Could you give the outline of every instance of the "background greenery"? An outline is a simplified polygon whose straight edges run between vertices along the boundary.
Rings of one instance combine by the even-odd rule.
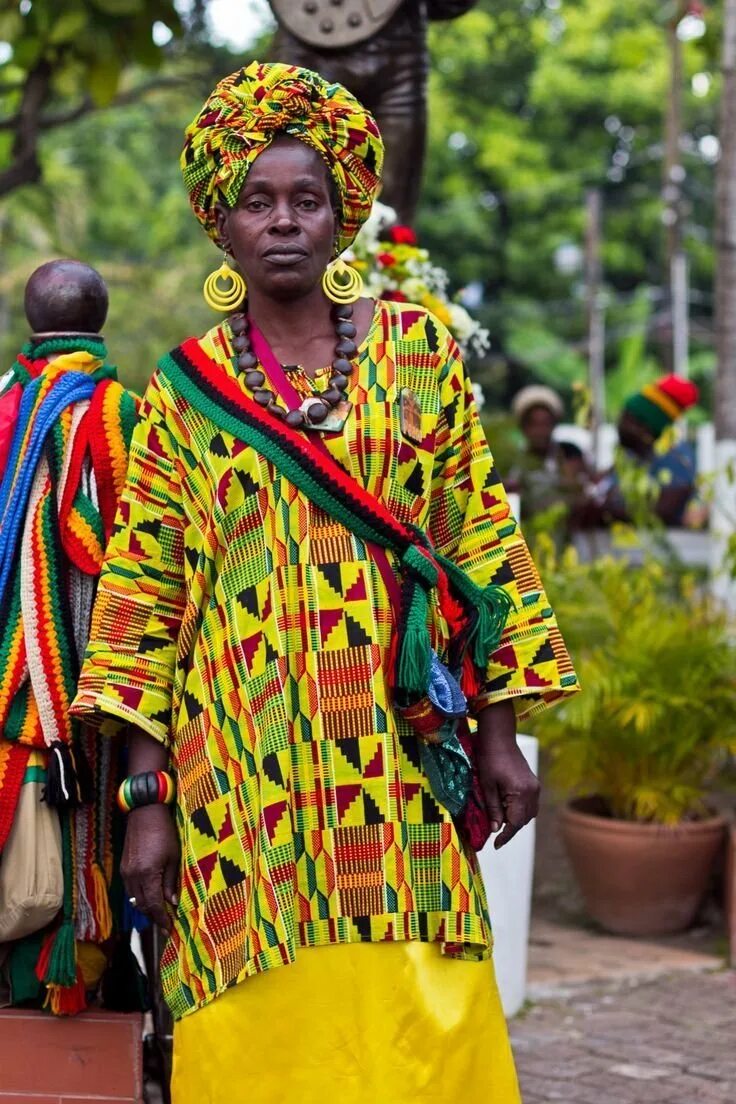
[[[609,395],[613,408],[631,385],[656,372],[661,351],[660,309],[663,280],[662,143],[668,76],[665,24],[674,6],[661,0],[482,0],[466,18],[433,27],[430,146],[418,230],[436,261],[447,268],[457,289],[471,285],[493,340],[492,352],[473,372],[485,388],[489,409],[505,410],[511,393],[531,378],[541,378],[567,391],[585,376],[585,315],[580,273],[563,274],[556,263],[560,247],[583,246],[585,188],[598,184],[604,191],[604,259],[607,294]],[[108,342],[127,382],[141,386],[161,351],[211,323],[198,289],[218,257],[189,212],[177,165],[183,130],[216,79],[266,49],[262,42],[244,55],[211,45],[202,18],[206,0],[194,4],[182,23],[168,0],[22,0],[0,16],[0,42],[9,42],[15,52],[0,65],[0,178],[17,139],[14,123],[29,74],[47,66],[51,90],[39,143],[40,180],[9,190],[0,203],[0,356],[6,364],[25,335],[21,289],[34,266],[56,255],[77,256],[100,268],[111,289]],[[716,63],[717,11],[708,13],[708,35],[685,46],[685,241],[692,265],[693,369],[706,384],[712,372],[712,159],[707,156],[708,138],[716,129],[719,82]]]

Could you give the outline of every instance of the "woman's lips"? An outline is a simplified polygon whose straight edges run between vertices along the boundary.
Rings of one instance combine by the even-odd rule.
[[[264,259],[269,263],[279,266],[292,266],[302,262],[307,258],[307,253],[300,249],[272,250],[264,254]]]

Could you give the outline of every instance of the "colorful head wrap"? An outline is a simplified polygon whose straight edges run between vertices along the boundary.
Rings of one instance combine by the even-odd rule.
[[[650,431],[657,439],[667,427],[698,401],[699,393],[697,386],[691,381],[675,375],[668,375],[653,383],[647,385],[639,392],[629,397],[624,404],[624,410],[634,417]]]
[[[180,163],[194,213],[212,239],[218,242],[214,206],[220,197],[229,206],[235,205],[252,164],[279,134],[302,140],[320,154],[335,181],[341,208],[339,215],[338,251],[348,248],[369,214],[379,186],[383,159],[383,142],[373,116],[341,84],[331,84],[310,70],[278,63],[268,64],[255,62],[220,81],[187,131]]]

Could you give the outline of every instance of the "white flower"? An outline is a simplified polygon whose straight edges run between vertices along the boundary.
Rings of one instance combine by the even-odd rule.
[[[477,383],[472,383],[472,388],[477,408],[480,412],[485,404],[485,396],[481,385]]]

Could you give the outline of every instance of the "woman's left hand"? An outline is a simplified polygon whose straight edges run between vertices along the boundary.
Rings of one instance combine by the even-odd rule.
[[[503,702],[486,707],[478,716],[478,735],[476,746],[478,774],[493,832],[503,829],[494,841],[494,848],[499,849],[511,840],[519,830],[537,816],[541,789],[539,781],[530,768],[516,742],[516,721],[512,702]]]

